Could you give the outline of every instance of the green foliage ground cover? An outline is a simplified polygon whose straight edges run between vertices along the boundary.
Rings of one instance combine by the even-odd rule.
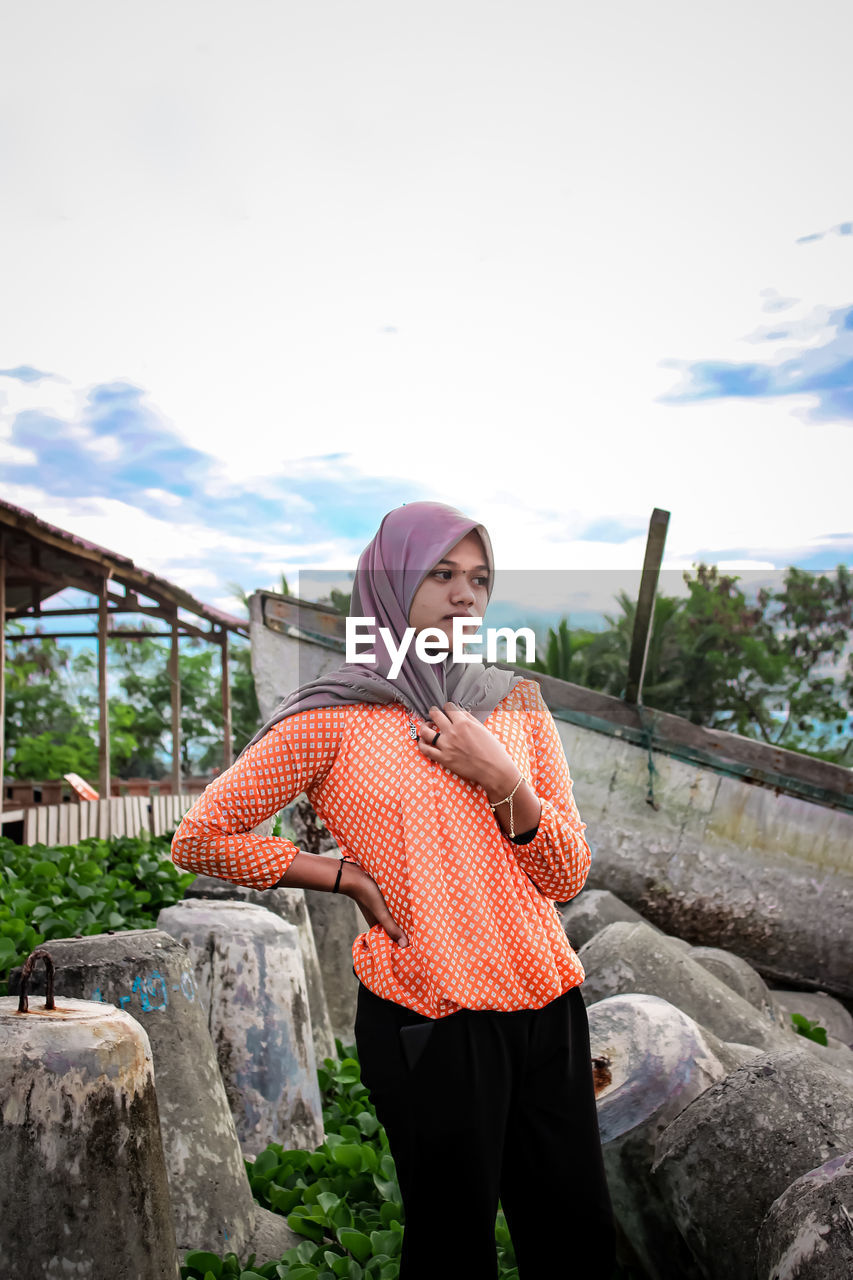
[[[345,1048],[337,1041],[338,1060],[327,1058],[318,1075],[322,1095],[326,1141],[314,1151],[289,1150],[272,1143],[252,1162],[245,1163],[253,1195],[263,1206],[286,1217],[290,1227],[306,1239],[276,1260],[255,1267],[253,1253],[242,1266],[236,1254],[219,1255],[200,1251],[187,1252],[181,1271],[182,1280],[346,1280],[398,1280],[404,1217],[399,1187],[386,1136],[361,1079],[354,1047]],[[500,1212],[495,1228],[500,1280],[517,1280],[518,1272],[505,1219]],[[441,1189],[437,1188],[436,1219],[436,1248],[437,1270],[441,1256],[441,1214],[461,1211],[440,1201]]]
[[[52,939],[155,926],[158,911],[180,900],[196,875],[180,871],[169,858],[170,837],[151,838],[145,833],[138,838],[120,837],[107,841],[91,838],[74,845],[49,847],[43,845],[21,846],[0,838],[0,994],[7,994],[9,970],[23,963],[34,948]]]

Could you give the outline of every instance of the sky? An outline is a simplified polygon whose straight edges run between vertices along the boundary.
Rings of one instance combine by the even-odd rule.
[[[605,608],[619,585],[636,586],[652,508],[670,511],[664,566],[674,594],[684,570],[702,560],[762,581],[790,564],[817,570],[853,562],[853,170],[848,162],[853,12],[847,0],[608,3],[460,0],[425,3],[153,0],[143,6],[48,0],[5,10],[0,110],[0,493],[46,520],[123,554],[220,608],[239,613],[230,584],[269,588],[284,570],[292,590],[310,596],[311,570],[351,570],[387,510],[428,498],[460,507],[489,528],[498,567],[547,583],[566,571],[584,578],[586,609]]]

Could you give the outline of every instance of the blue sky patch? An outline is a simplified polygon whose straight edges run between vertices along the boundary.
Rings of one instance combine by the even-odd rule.
[[[780,362],[740,362],[706,359],[694,361],[665,361],[666,366],[680,369],[683,376],[682,386],[659,397],[661,403],[682,404],[725,398],[779,398],[811,394],[817,401],[807,415],[812,421],[853,420],[853,309],[846,307],[831,311],[820,329],[827,334],[821,344],[813,345],[802,339],[799,353]]]

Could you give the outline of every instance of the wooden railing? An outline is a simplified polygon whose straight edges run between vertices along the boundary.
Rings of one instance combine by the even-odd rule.
[[[109,838],[122,835],[137,836],[144,830],[158,836],[173,831],[198,796],[194,795],[181,794],[149,797],[129,796],[96,801],[36,806],[3,812],[4,834],[8,834],[8,824],[23,822],[23,845],[40,843],[49,846],[75,844],[88,837]]]

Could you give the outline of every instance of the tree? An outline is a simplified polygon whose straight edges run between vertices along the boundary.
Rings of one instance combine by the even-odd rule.
[[[698,565],[683,575],[688,588],[687,598],[656,596],[642,692],[642,703],[709,727],[726,729],[843,764],[853,759],[853,740],[849,732],[849,714],[853,706],[853,607],[850,571],[840,564],[833,575],[816,575],[789,567],[781,591],[761,590],[753,603],[747,600],[737,577],[721,573],[716,566]],[[609,629],[599,633],[570,629],[567,618],[549,630],[544,653],[533,668],[624,698],[636,610],[635,602],[623,591],[616,597],[622,615],[604,615]]]
[[[227,584],[235,599],[239,601],[247,612],[249,608],[249,594],[241,584],[235,582],[231,582]],[[271,589],[283,595],[292,595],[284,572],[280,572],[280,582]]]
[[[112,640],[113,667],[124,695],[124,704],[133,711],[132,728],[138,748],[129,765],[146,776],[161,776],[165,771],[165,758],[171,756],[171,683],[168,671],[169,646],[154,640]],[[220,657],[215,647],[195,638],[182,641],[179,651],[179,670],[181,686],[181,766],[184,773],[223,767],[224,724],[222,715]],[[250,650],[247,644],[230,640],[229,645],[230,680],[233,740],[239,750],[255,733],[261,720],[250,665]]]
[[[98,706],[95,653],[91,647],[74,653],[46,635],[13,644],[6,667],[6,776],[49,781],[74,771],[98,786]],[[171,688],[168,672],[169,645],[154,639],[122,639],[120,628],[109,642],[108,659],[111,775],[157,778],[165,776],[171,749]],[[182,700],[182,770],[186,773],[223,766],[223,728],[219,650],[199,640],[184,640],[179,651]],[[247,643],[231,639],[229,649],[233,743],[239,751],[261,724]],[[11,622],[7,629],[25,632],[20,622]],[[154,624],[147,620],[135,627],[150,631]]]
[[[85,700],[79,693],[80,678],[89,674],[94,664],[92,655],[84,651],[75,655],[55,640],[38,633],[39,639],[10,643],[6,666],[5,719],[5,751],[4,773],[11,778],[56,779],[72,771],[88,777],[97,776],[98,766],[97,738],[93,736]],[[22,623],[13,620],[6,625],[10,634],[25,634]]]

